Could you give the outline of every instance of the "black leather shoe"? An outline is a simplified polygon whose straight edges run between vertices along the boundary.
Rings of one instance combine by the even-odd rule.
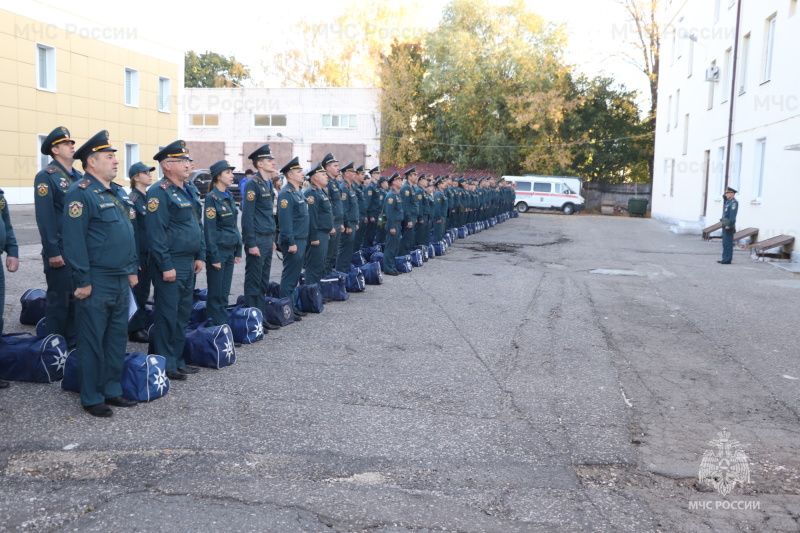
[[[186,374],[193,374],[199,372],[199,368],[191,366],[186,365],[182,367],[180,367],[177,369],[179,373]]]
[[[264,320],[263,324],[263,328],[266,330],[279,330],[280,326],[272,324]]]
[[[138,404],[139,402],[134,400],[130,400],[121,395],[116,397],[108,398],[105,399],[105,405],[111,405],[119,407],[132,407]]]
[[[303,317],[307,316],[307,313],[299,310],[295,308],[294,311],[295,317]]]
[[[399,272],[393,271],[388,271],[384,272],[385,275],[394,276],[398,276],[399,274]]]
[[[187,380],[188,376],[176,370],[174,371],[170,371],[166,373],[167,377],[171,380]]]
[[[9,387],[10,385],[11,384],[5,381],[0,381],[0,389],[4,389]]]
[[[129,332],[129,341],[136,343],[145,343],[145,344],[149,342],[149,337],[146,330],[142,329],[137,331]]]
[[[723,264],[731,264],[731,261],[718,261],[718,263]]]
[[[109,417],[113,415],[113,410],[105,404],[96,404],[91,406],[84,406],[83,408],[92,415],[98,417]]]

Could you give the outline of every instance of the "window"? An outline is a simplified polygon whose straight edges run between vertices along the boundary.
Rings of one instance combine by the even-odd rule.
[[[52,156],[41,154],[41,147],[48,135],[41,134],[37,136],[37,148],[36,152],[38,155],[38,170],[40,171],[48,166]]]
[[[669,95],[668,100],[668,108],[666,118],[666,132],[670,131],[672,112],[672,102],[673,98],[672,95]]]
[[[740,95],[746,92],[747,86],[747,75],[749,59],[750,37],[749,33],[743,37],[739,73],[739,93]]]
[[[534,182],[533,184],[533,188],[534,192],[549,193],[551,192],[551,185],[550,183],[546,183]]]
[[[708,82],[708,98],[707,109],[712,109],[714,104],[714,95],[717,83],[715,82]],[[716,61],[711,62],[711,68],[716,67]]]
[[[158,111],[170,113],[171,95],[171,81],[169,78],[159,77],[158,86]]]
[[[674,167],[675,167],[673,159],[664,159],[663,175],[663,179],[665,182],[669,181],[669,196],[672,197],[674,196]]]
[[[720,14],[721,0],[715,0],[714,17],[714,22],[718,22],[720,17]]]
[[[670,65],[673,65],[675,61],[677,41],[676,36],[676,31],[672,30],[671,34],[670,61]]]
[[[219,126],[219,114],[189,114],[191,127],[215,127]]]
[[[531,183],[529,182],[516,182],[517,188],[515,189],[519,192],[530,192],[531,190]]]
[[[132,143],[125,143],[125,159],[122,166],[127,170],[124,173],[124,178],[129,180],[127,171],[133,164],[140,161],[139,154],[139,145]]]
[[[731,84],[732,60],[731,62],[732,54],[732,49],[728,48],[725,52],[724,59],[724,67],[723,78],[721,88],[722,91],[721,102],[728,102],[728,96],[731,91]]]
[[[689,128],[689,114],[686,114],[685,117],[684,127],[683,140],[683,145],[682,154],[687,156],[688,150]]]
[[[760,202],[762,197],[765,165],[766,145],[766,138],[756,140],[754,176],[754,182],[753,187],[755,195],[754,202]]]
[[[773,54],[774,50],[774,44],[776,21],[776,16],[774,13],[766,22],[765,50],[763,74],[763,82],[768,82],[771,78]]]
[[[124,91],[124,102],[126,106],[139,107],[139,71],[131,68],[125,68]]]
[[[323,115],[323,128],[356,128],[356,115]]]
[[[789,17],[793,17],[796,13],[797,8],[798,0],[790,0],[789,15]]]
[[[56,83],[55,48],[45,45],[36,43],[36,61],[37,89],[53,92],[56,92]]]
[[[694,45],[694,41],[691,36],[686,37],[689,39],[687,57],[687,77],[691,77],[693,72],[693,65]]]
[[[680,89],[676,90],[675,106],[674,123],[674,127],[677,128],[679,124],[680,101]]]
[[[254,115],[254,126],[259,127],[279,127],[287,125],[287,115]]]
[[[737,143],[734,147],[733,159],[731,173],[729,177],[729,186],[737,190],[740,190],[741,176],[741,170],[743,147],[743,143]]]
[[[717,151],[717,159],[715,167],[716,187],[716,199],[717,201],[721,200],[723,194],[724,180],[724,172],[726,163],[725,156],[725,147],[719,147]]]

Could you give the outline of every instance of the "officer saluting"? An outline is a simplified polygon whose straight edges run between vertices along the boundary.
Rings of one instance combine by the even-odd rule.
[[[49,165],[37,174],[35,180],[35,209],[36,219],[43,247],[42,254],[47,285],[46,334],[58,334],[64,336],[71,347],[75,346],[74,317],[74,305],[72,275],[63,258],[62,225],[64,206],[64,196],[71,185],[82,178],[82,174],[73,168],[75,141],[71,139],[69,130],[64,127],[56,127],[44,140],[41,147],[41,153],[53,158]]]
[[[135,218],[133,206],[123,188],[112,181],[116,176],[118,163],[107,131],[100,131],[75,152],[75,158],[81,160],[86,174],[85,178],[71,186],[65,196],[66,209],[63,215],[63,237],[65,258],[72,270],[75,284],[76,312],[78,366],[81,400],[84,409],[94,416],[107,417],[114,413],[108,406],[132,407],[138,403],[123,397],[120,383],[126,346],[130,288],[137,284],[137,267],[136,243],[131,217]]]
[[[733,237],[736,231],[735,225],[738,209],[738,203],[735,198],[736,190],[728,186],[724,194],[725,200],[721,222],[723,227],[722,230],[722,239],[723,251],[722,260],[717,262],[721,264],[731,264],[733,255]]]
[[[283,266],[280,290],[280,298],[293,297],[294,290],[298,283],[308,242],[309,228],[309,218],[308,209],[305,197],[301,194],[300,189],[304,179],[304,175],[297,156],[281,169],[281,173],[286,177],[287,182],[278,196],[278,208],[279,244],[283,257]],[[299,316],[305,316],[305,312],[300,312]],[[296,302],[294,304],[297,315]]]
[[[165,177],[148,189],[146,225],[150,240],[151,272],[155,289],[155,314],[151,337],[154,353],[165,356],[167,375],[171,380],[187,380],[187,374],[195,373],[199,369],[186,366],[182,356],[185,342],[185,329],[188,324],[192,306],[195,276],[203,269],[205,257],[205,242],[200,222],[201,206],[196,195],[185,182],[191,177],[190,159],[183,140],[178,140],[168,145],[153,157],[159,162]]]

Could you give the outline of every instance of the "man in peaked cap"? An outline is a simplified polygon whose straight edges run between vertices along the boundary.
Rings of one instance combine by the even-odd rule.
[[[360,217],[358,196],[355,191],[356,184],[354,182],[356,175],[356,169],[353,163],[350,163],[341,168],[343,179],[337,184],[342,192],[343,215],[344,219],[345,229],[341,236],[335,267],[338,271],[346,273],[349,271],[355,244],[355,238],[360,225]]]
[[[375,238],[377,219],[381,212],[383,199],[380,196],[381,187],[380,182],[379,167],[375,167],[369,171],[370,178],[370,182],[364,186],[364,204],[366,208],[364,215],[364,220],[366,220],[362,242],[357,244],[362,247],[371,247]]]
[[[332,207],[327,192],[327,185],[328,177],[323,167],[319,164],[307,174],[311,186],[304,191],[309,213],[309,244],[304,261],[305,279],[306,284],[318,283],[323,276],[323,272],[327,258],[327,252],[331,235],[335,234]]]
[[[415,230],[416,226],[419,222],[419,210],[420,206],[414,189],[417,184],[418,175],[415,167],[410,167],[404,173],[406,180],[403,184],[399,192],[402,200],[404,215],[404,225],[400,242],[399,255],[407,255],[413,248],[415,244]]]
[[[62,229],[64,205],[64,196],[71,185],[82,178],[82,174],[73,167],[75,148],[75,141],[71,138],[69,130],[64,127],[57,127],[46,137],[41,147],[41,153],[53,158],[48,166],[36,175],[34,184],[35,192],[35,216],[42,244],[42,255],[47,287],[46,334],[58,334],[65,337],[70,347],[75,346],[73,281],[70,268],[63,259],[63,250]]]
[[[130,407],[138,403],[122,396],[121,380],[126,347],[130,288],[138,283],[137,271],[138,267],[135,236],[131,219],[135,217],[134,206],[122,187],[113,182],[117,174],[118,162],[107,131],[100,131],[75,152],[74,157],[80,160],[86,173],[84,178],[70,187],[65,196],[66,207],[63,216],[63,237],[65,258],[72,270],[75,284],[76,316],[78,369],[80,385],[81,404],[92,416],[107,417],[114,413],[109,406]]]
[[[334,228],[336,232],[330,239],[325,269],[325,275],[330,274],[335,267],[337,257],[341,238],[346,228],[343,201],[346,200],[346,194],[339,185],[338,179],[340,172],[339,162],[330,152],[321,160],[321,165],[325,170],[328,176],[328,188],[327,192],[331,202],[334,219]]]
[[[403,197],[400,193],[402,181],[398,173],[396,171],[387,181],[389,185],[389,190],[384,202],[383,212],[386,219],[385,223],[386,239],[384,250],[384,272],[389,275],[395,276],[399,274],[396,268],[395,257],[399,255],[399,248],[402,229],[404,222],[404,202]]]
[[[242,192],[242,235],[246,257],[244,289],[245,306],[259,308],[265,316],[265,298],[269,283],[273,254],[276,248],[275,239],[276,226],[273,207],[277,194],[272,182],[273,175],[277,175],[275,158],[271,153],[270,146],[267,144],[260,147],[248,156],[257,171],[248,181]],[[279,329],[278,326],[265,321],[264,326],[267,330]]]
[[[724,194],[725,200],[721,221],[722,225],[722,238],[723,252],[722,259],[717,263],[724,264],[731,264],[733,255],[733,237],[736,231],[735,227],[738,210],[738,203],[735,197],[738,191],[728,186]]]
[[[155,290],[155,316],[150,338],[154,353],[165,356],[167,375],[171,380],[187,380],[187,375],[197,372],[196,368],[187,366],[183,358],[185,334],[192,308],[195,277],[204,268],[205,254],[204,234],[201,226],[202,208],[196,190],[187,185],[191,174],[190,160],[184,141],[178,140],[168,145],[153,157],[161,166],[164,178],[151,186],[147,193],[147,208],[146,225],[150,239],[151,273]]]
[[[281,278],[280,298],[293,298],[296,316],[305,316],[305,312],[300,311],[294,298],[294,290],[298,283],[304,260],[309,236],[309,215],[306,199],[300,191],[304,179],[304,175],[297,156],[281,169],[281,173],[286,177],[287,182],[279,194],[278,198],[279,246],[283,255],[283,266]]]

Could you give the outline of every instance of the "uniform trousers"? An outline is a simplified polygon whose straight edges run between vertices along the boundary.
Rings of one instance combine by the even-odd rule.
[[[234,246],[218,246],[218,256],[222,267],[218,270],[211,263],[206,263],[207,291],[207,317],[213,321],[214,325],[219,326],[227,324],[227,311],[234,267]],[[265,296],[261,296],[262,306],[264,306]]]
[[[305,284],[312,284],[319,283],[324,274],[324,270],[327,258],[329,243],[332,237],[329,231],[319,231],[317,236],[309,236],[309,244],[306,250],[304,260],[305,280]],[[315,246],[310,245],[311,240],[319,240],[319,245]]]
[[[280,286],[280,298],[292,297],[295,307],[297,302],[294,302],[294,289],[298,284],[307,246],[307,239],[299,239],[295,241],[298,250],[294,253],[288,253],[288,245],[281,245],[281,251],[283,255],[283,267]]]
[[[193,255],[172,255],[173,266],[176,271],[176,281],[166,283],[154,260],[151,265],[155,294],[155,312],[151,338],[154,353],[165,357],[167,372],[174,371],[178,368],[185,366],[183,355],[185,340],[185,329],[188,324],[193,304],[193,294],[195,282]]]
[[[71,267],[66,264],[59,268],[51,268],[47,258],[43,256],[44,270],[47,286],[46,333],[62,335],[66,340],[69,347],[75,347],[75,308],[74,287]]]
[[[271,233],[257,233],[255,245],[259,248],[260,258],[246,253],[245,276],[244,286],[245,306],[257,308],[264,313],[265,299],[268,287],[273,255],[273,249],[274,235]]]

